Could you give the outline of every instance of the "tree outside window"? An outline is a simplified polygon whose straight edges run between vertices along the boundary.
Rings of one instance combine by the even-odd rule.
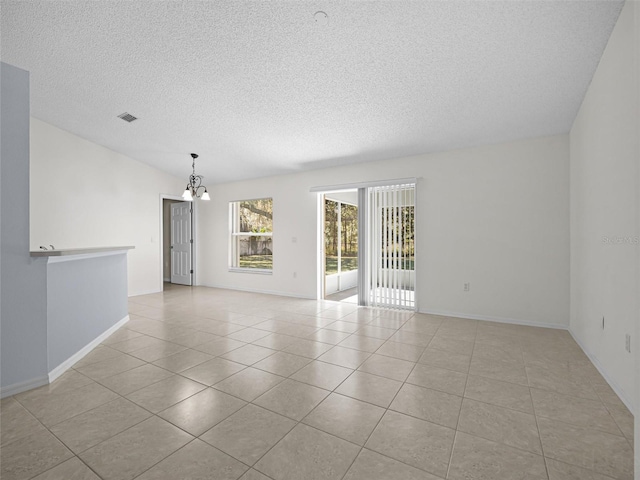
[[[273,198],[268,198],[231,202],[230,207],[231,232],[231,246],[230,267],[236,269],[246,269],[256,271],[260,270],[271,271],[273,267]]]
[[[324,234],[325,244],[325,274],[330,275],[358,269],[358,207],[354,205],[327,199],[325,201],[325,230]],[[340,269],[338,269],[338,260],[340,257]]]
[[[398,270],[414,270],[414,259],[415,211],[414,206],[406,206],[386,207],[381,209],[381,223],[384,227],[381,236],[381,249],[380,268],[390,268]]]

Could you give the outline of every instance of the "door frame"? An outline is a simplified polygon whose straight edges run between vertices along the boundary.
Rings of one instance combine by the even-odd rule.
[[[332,201],[338,205],[337,224],[337,236],[338,240],[337,251],[337,263],[338,275],[337,280],[338,290],[328,295],[330,295],[342,292],[353,287],[343,288],[343,283],[348,282],[342,275],[349,275],[350,271],[342,272],[342,238],[343,226],[342,215],[343,207],[347,205],[357,208],[357,214],[356,219],[358,239],[357,245],[360,246],[359,238],[361,233],[359,223],[360,219],[359,194],[359,190],[350,189],[337,192],[326,192],[322,194],[323,200],[323,214],[325,218],[322,219],[323,240],[322,245],[323,284],[324,283],[323,299],[326,299],[327,291],[326,258],[327,258],[326,239],[324,235],[324,228],[326,220],[326,201]],[[355,202],[331,198],[331,193],[342,193],[345,192],[355,193],[356,197]],[[359,284],[357,280],[360,278],[360,266],[358,262],[357,274],[355,274],[356,280],[356,288]],[[360,260],[360,256],[358,252],[358,260]],[[358,293],[358,297],[360,290],[358,287]]]
[[[415,224],[414,239],[419,235],[420,224],[417,220],[418,216],[418,184],[422,177],[410,177],[404,178],[370,181],[318,186],[311,187],[308,192],[317,194],[317,233],[316,237],[317,245],[317,272],[322,272],[322,282],[319,276],[316,277],[316,299],[324,300],[324,223],[324,193],[358,189],[358,240],[359,254],[358,305],[366,305],[366,301],[361,294],[364,278],[364,268],[368,268],[364,259],[369,240],[368,235],[368,221],[366,217],[366,188],[371,187],[376,187],[411,183],[415,184],[414,197],[414,206]],[[414,292],[414,311],[419,312],[418,278],[417,267],[418,263],[416,254],[414,254],[414,266],[416,270]]]
[[[340,193],[346,191],[355,191],[359,202],[359,189],[347,186],[344,188],[334,188],[326,191],[317,187],[311,189],[311,193],[316,193],[317,209],[317,217],[318,221],[317,225],[316,234],[317,248],[318,254],[316,258],[317,262],[317,272],[319,272],[316,281],[316,298],[319,300],[325,300],[326,290],[326,255],[324,230],[325,224],[325,199],[327,194],[336,193]],[[358,248],[360,248],[360,236],[361,232],[360,221],[360,205],[359,204],[351,204],[358,208],[358,214],[357,218],[358,224]],[[360,273],[358,273],[358,298],[360,294]],[[358,253],[358,272],[360,272],[360,253]],[[349,204],[349,202],[338,202],[340,203]]]
[[[164,227],[163,208],[164,199],[171,200],[176,200],[182,202],[186,201],[180,195],[160,194],[159,199],[159,263],[160,267],[159,276],[159,292],[163,291],[164,280],[163,249],[164,251],[163,238]],[[197,244],[197,205],[197,201],[192,201],[191,221],[193,244],[192,243],[191,266],[193,272],[191,280],[191,286],[196,286],[197,282],[196,278],[197,272]]]

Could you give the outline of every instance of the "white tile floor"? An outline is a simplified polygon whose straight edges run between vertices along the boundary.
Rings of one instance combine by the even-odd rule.
[[[568,334],[563,331],[365,308],[336,302],[303,300],[206,288],[172,287],[162,293],[131,298],[131,320],[54,383],[1,401],[1,479],[90,479],[355,480],[502,480],[513,479],[582,480],[633,479],[633,417]]]

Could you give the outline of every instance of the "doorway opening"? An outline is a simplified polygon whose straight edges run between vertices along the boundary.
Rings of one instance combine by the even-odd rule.
[[[194,278],[195,236],[193,220],[194,216],[194,202],[186,202],[179,197],[161,196],[161,279],[162,291],[174,285],[185,285],[190,286],[194,284]]]
[[[334,192],[325,194],[323,200],[324,231],[323,252],[323,263],[324,299],[358,304],[358,194],[356,189],[348,191]]]
[[[417,310],[415,233],[416,219],[416,179],[409,178],[379,182],[369,182],[347,186],[315,187],[310,190],[318,193],[319,222],[318,227],[318,245],[323,253],[318,258],[318,266],[322,276],[318,284],[318,298],[352,303],[362,306],[372,306],[396,309]]]

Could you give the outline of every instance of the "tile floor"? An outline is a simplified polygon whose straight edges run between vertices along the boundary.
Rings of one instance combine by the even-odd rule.
[[[51,385],[1,400],[1,478],[49,480],[133,479],[352,480],[490,480],[515,479],[582,480],[632,479],[633,417],[566,331],[363,308],[333,302],[304,300],[204,288],[173,287],[162,293],[130,299],[131,320]]]

